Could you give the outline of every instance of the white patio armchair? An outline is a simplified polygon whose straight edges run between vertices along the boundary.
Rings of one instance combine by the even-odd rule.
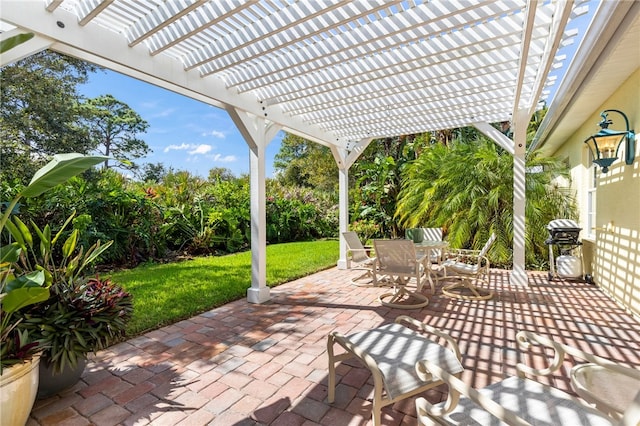
[[[481,283],[488,284],[490,271],[490,263],[487,257],[488,252],[497,238],[493,232],[481,250],[453,249],[447,250],[446,259],[441,264],[442,275],[441,280],[455,280],[454,283],[443,286],[442,291],[446,296],[474,300],[486,300],[494,296],[492,291],[479,288],[475,283]]]
[[[379,298],[380,303],[386,306],[402,309],[414,309],[426,306],[429,301],[427,297],[420,293],[426,278],[426,269],[424,265],[426,255],[417,255],[413,241],[398,239],[400,240],[374,240],[374,247],[376,255],[376,266],[373,271],[374,283],[394,287],[392,292],[382,294]],[[411,291],[406,288],[410,284],[415,286],[415,290]]]
[[[375,267],[375,257],[371,257],[370,254],[374,249],[370,246],[364,246],[361,242],[356,232],[352,231],[342,233],[347,246],[347,249],[350,254],[350,259],[353,264],[351,269],[364,271],[365,272],[351,280],[355,284],[375,284],[375,276],[372,271]]]
[[[520,349],[529,349],[534,345],[553,349],[553,358],[548,360],[546,368],[536,369],[521,363],[517,363],[517,376],[513,376],[478,390],[466,384],[445,369],[430,360],[419,361],[416,365],[416,373],[426,382],[443,381],[449,389],[447,400],[434,405],[421,397],[415,400],[419,425],[504,425],[576,426],[623,425],[628,426],[640,424],[640,371],[559,343],[534,333],[522,331],[515,336]],[[581,399],[545,383],[552,382],[551,376],[563,366],[565,354],[588,362],[574,366],[571,372],[573,387],[575,378],[574,371],[581,368],[598,368],[610,373],[610,388],[603,391],[596,383],[593,387],[594,398],[605,405],[592,405]],[[618,410],[611,408],[611,403],[602,400],[611,400],[619,406]],[[620,386],[619,378],[626,378],[627,386]],[[601,391],[603,396],[599,398],[596,394]],[[537,355],[547,352],[541,350]]]

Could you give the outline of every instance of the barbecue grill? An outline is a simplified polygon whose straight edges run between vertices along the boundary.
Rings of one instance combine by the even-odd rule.
[[[549,280],[559,278],[582,279],[583,270],[582,253],[581,247],[583,243],[578,239],[581,229],[575,221],[567,219],[557,219],[552,221],[546,226],[550,236],[545,242],[549,248],[549,261],[550,267],[549,276]],[[556,246],[559,256],[555,256],[554,248]]]

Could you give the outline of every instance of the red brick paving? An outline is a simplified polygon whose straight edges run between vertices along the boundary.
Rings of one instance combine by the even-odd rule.
[[[393,321],[399,315],[406,314],[449,332],[459,343],[465,369],[462,379],[476,387],[482,387],[515,373],[515,363],[519,361],[515,345],[515,332],[524,329],[547,335],[559,341],[628,365],[640,367],[640,321],[623,310],[595,286],[577,282],[547,282],[546,273],[529,273],[529,287],[511,286],[506,271],[493,271],[491,286],[497,296],[488,301],[464,301],[447,298],[437,289],[426,308],[410,311],[396,310],[381,306],[376,298],[386,289],[353,286],[349,279],[358,273],[333,268],[272,289],[272,301],[262,305],[253,305],[241,300],[121,343],[97,354],[88,365],[80,382],[72,388],[52,397],[37,401],[27,424],[31,426],[66,425],[223,425],[245,426],[270,425],[370,425],[372,386],[371,374],[356,361],[350,359],[337,366],[338,381],[335,404],[327,404],[327,371],[326,336],[332,329],[347,334]],[[416,423],[413,398],[383,408],[383,425],[412,425]],[[440,387],[424,393],[430,401],[444,398]],[[568,380],[556,376],[552,385],[568,390]],[[539,363],[540,357],[529,355],[527,359]]]

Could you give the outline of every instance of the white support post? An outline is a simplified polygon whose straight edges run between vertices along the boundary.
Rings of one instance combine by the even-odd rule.
[[[231,107],[227,111],[245,139],[250,149],[250,202],[251,224],[251,286],[247,292],[247,299],[249,303],[263,303],[270,300],[270,290],[266,283],[266,213],[265,152],[268,144],[281,128],[261,117],[257,117]]]
[[[251,282],[251,287],[247,292],[247,298],[249,303],[263,303],[270,300],[270,291],[266,283],[266,196],[265,173],[265,155],[266,145],[262,139],[261,141],[256,141],[255,146],[250,146],[250,201],[251,223],[251,263],[252,267]]]
[[[515,124],[514,137],[514,142],[488,123],[474,123],[475,127],[488,137],[495,141],[499,145],[512,155],[514,159],[513,172],[513,267],[510,277],[510,283],[522,285],[526,285],[528,281],[525,269],[525,205],[526,201],[525,192],[525,165],[526,143],[526,132],[529,118],[523,110],[518,116],[518,120]]]
[[[525,166],[526,144],[526,135],[529,117],[526,111],[520,110],[515,122],[514,137],[513,190],[513,268],[510,278],[510,283],[516,285],[528,285],[528,279],[525,268],[525,212],[526,196],[525,191],[526,185]]]
[[[331,150],[338,167],[339,177],[339,235],[340,247],[339,258],[337,264],[338,269],[346,269],[350,268],[350,263],[347,257],[347,248],[342,233],[349,231],[349,200],[348,196],[349,184],[349,169],[366,148],[373,139],[367,138],[360,141],[353,146],[351,151],[340,149],[335,146],[331,146]]]
[[[339,259],[337,265],[338,269],[349,269],[350,263],[347,257],[347,252],[346,243],[343,241],[342,234],[348,231],[349,219],[348,178],[348,167],[342,167],[338,169],[339,177],[339,216],[340,242],[340,248]]]

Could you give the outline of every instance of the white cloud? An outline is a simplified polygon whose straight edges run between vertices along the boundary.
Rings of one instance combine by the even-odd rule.
[[[216,154],[208,157],[215,161],[213,162],[226,163],[230,163],[235,162],[238,160],[236,156],[232,155],[223,156],[220,154]]]
[[[177,145],[173,144],[166,147],[165,146],[164,152],[166,153],[172,150],[183,150],[190,149],[194,146],[193,145],[182,143],[181,145]]]
[[[192,150],[188,152],[191,155],[205,154],[212,150],[212,146],[207,144],[199,144],[201,145],[194,146]]]
[[[224,132],[215,130],[211,130],[213,131],[206,132],[201,135],[205,137],[207,136],[210,136],[215,138],[224,139],[226,136]]]
[[[173,150],[187,150],[189,155],[202,155],[206,154],[214,148],[210,145],[206,144],[198,144],[200,145],[183,143],[179,145],[172,144],[164,148],[164,152],[166,153]]]

